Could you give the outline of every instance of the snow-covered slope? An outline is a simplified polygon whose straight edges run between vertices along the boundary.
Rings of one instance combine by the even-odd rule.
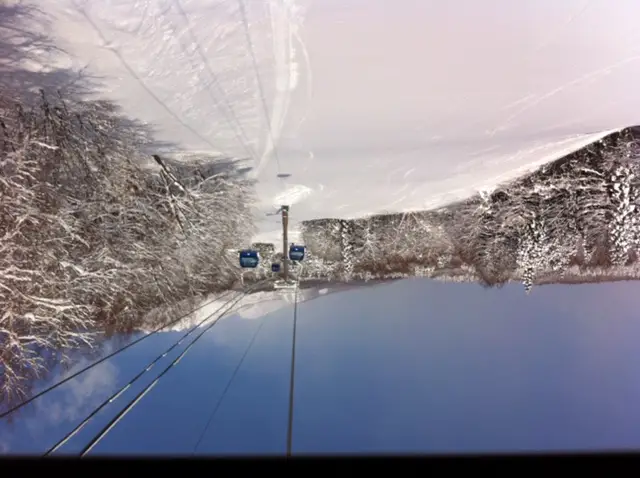
[[[237,316],[244,319],[257,319],[283,308],[294,304],[296,300],[295,292],[292,288],[273,291],[258,292],[246,295],[231,308],[227,310],[231,297],[213,301],[204,307],[173,326],[162,330],[167,331],[185,331],[198,325],[205,326],[210,324],[217,319],[221,310],[226,312],[223,317]],[[299,289],[297,295],[298,304],[329,294],[344,291],[360,287],[358,285],[337,284],[322,288],[315,288]],[[204,303],[211,299],[204,299]]]
[[[128,114],[155,125],[159,139],[175,143],[177,149],[250,157],[257,178],[260,201],[257,213],[261,240],[276,240],[279,229],[277,218],[264,216],[277,204],[290,203],[293,228],[300,220],[323,217],[352,217],[376,212],[409,210],[437,206],[514,176],[592,142],[610,131],[640,122],[640,34],[637,27],[640,5],[636,0],[451,0],[447,1],[389,0],[60,0],[36,3],[55,19],[53,35],[68,55],[57,57],[61,67],[85,68],[102,80],[102,94],[117,100]],[[287,179],[278,178],[277,173],[290,173]]]
[[[280,290],[279,291],[261,292],[246,295],[232,307],[228,309],[230,297],[220,300],[216,300],[174,325],[162,330],[171,331],[185,331],[198,325],[205,326],[218,319],[221,311],[225,311],[223,318],[227,317],[236,316],[247,319],[256,319],[294,303],[294,290]],[[298,291],[298,301],[303,302],[321,295],[312,289]],[[211,299],[204,299],[204,303]]]

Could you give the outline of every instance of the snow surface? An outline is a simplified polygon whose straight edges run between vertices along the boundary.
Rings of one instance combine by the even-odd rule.
[[[355,217],[373,213],[435,208],[516,176],[583,146],[615,130],[640,122],[640,31],[637,27],[640,5],[636,0],[452,0],[439,2],[422,0],[60,0],[36,3],[54,19],[52,34],[66,54],[56,58],[57,65],[92,72],[102,83],[100,94],[120,102],[127,114],[154,125],[159,139],[175,144],[175,151],[208,152],[250,158],[260,195],[256,213],[260,232],[256,240],[278,241],[280,219],[264,215],[283,203],[290,203],[292,229],[302,220],[325,217]]]
[[[294,303],[294,290],[280,290],[282,291],[258,292],[244,296],[237,304],[228,309],[230,297],[214,301],[173,326],[162,330],[171,331],[185,331],[199,325],[203,327],[210,324],[219,318],[224,318],[235,316],[246,319],[256,319]],[[320,295],[310,289],[298,291],[298,301],[303,302]],[[222,317],[219,316],[221,311],[226,311]],[[204,303],[211,299],[204,299]]]
[[[238,295],[226,297],[222,299],[213,301],[209,304],[173,326],[162,330],[164,331],[185,331],[199,325],[203,327],[210,324],[219,318],[224,319],[228,317],[235,316],[245,319],[258,319],[271,313],[294,304],[296,299],[295,289],[280,289],[282,290],[258,292],[246,295],[236,304],[227,311],[228,302],[233,298],[238,298]],[[297,295],[298,304],[330,294],[357,288],[359,285],[337,284],[330,287],[321,289],[313,288],[299,289]],[[220,311],[226,311],[222,317],[220,317]],[[211,298],[202,300],[204,304]]]

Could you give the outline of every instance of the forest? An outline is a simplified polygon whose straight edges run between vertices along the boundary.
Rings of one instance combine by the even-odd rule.
[[[467,200],[435,210],[389,214],[353,219],[327,218],[303,222],[303,241],[308,251],[300,272],[302,279],[348,282],[403,278],[417,276],[449,281],[472,281],[487,287],[499,287],[514,280],[522,282],[525,293],[531,293],[534,285],[640,279],[638,249],[640,242],[640,178],[640,128],[633,127],[611,134],[599,141],[547,165],[515,181],[498,185],[494,189],[481,192]],[[255,244],[265,261],[254,277],[268,276],[270,262],[281,260],[272,244]]]

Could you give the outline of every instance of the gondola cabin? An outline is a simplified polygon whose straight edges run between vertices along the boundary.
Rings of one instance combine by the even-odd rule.
[[[245,268],[256,268],[259,263],[259,259],[257,251],[251,250],[241,250],[239,254],[239,259],[240,267]]]
[[[295,261],[301,261],[304,259],[305,253],[305,247],[300,245],[296,245],[292,244],[290,247],[289,252],[289,256],[290,260]]]
[[[276,273],[280,272],[280,264],[278,263],[273,263],[271,266],[271,268],[272,272]]]

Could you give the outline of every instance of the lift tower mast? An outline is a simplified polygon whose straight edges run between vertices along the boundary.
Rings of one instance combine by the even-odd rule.
[[[289,206],[284,204],[281,208],[282,219],[283,233],[283,268],[284,282],[288,284],[288,274],[289,270],[288,255],[288,218]]]

